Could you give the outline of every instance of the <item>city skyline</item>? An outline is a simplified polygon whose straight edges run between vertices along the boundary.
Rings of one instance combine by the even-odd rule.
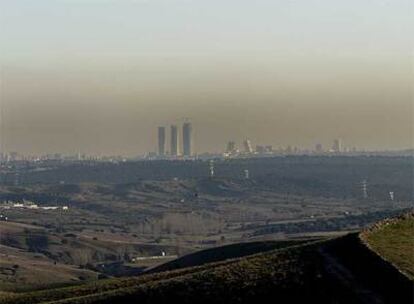
[[[217,149],[211,149],[203,150],[195,147],[194,141],[203,142],[204,139],[195,134],[193,124],[184,119],[181,125],[177,124],[163,125],[156,127],[156,133],[150,131],[150,136],[154,142],[154,146],[145,151],[135,151],[132,153],[119,153],[89,152],[81,149],[68,151],[56,150],[34,153],[26,151],[10,150],[6,150],[0,151],[0,154],[9,155],[15,155],[31,157],[41,157],[58,155],[70,157],[76,155],[81,155],[85,157],[134,157],[155,154],[162,157],[167,156],[174,156],[178,157],[202,155],[207,153],[220,154],[248,154],[263,153],[272,151],[276,153],[294,153],[298,152],[309,153],[367,152],[401,152],[413,150],[413,147],[373,149],[356,145],[352,142],[348,142],[339,137],[322,140],[317,140],[306,145],[292,141],[283,143],[277,140],[263,141],[258,141],[254,138],[250,138],[243,136],[236,140],[232,136],[219,144]],[[185,140],[185,135],[186,131],[191,141]]]
[[[158,126],[157,131],[157,147],[155,150],[147,151],[143,154],[128,155],[122,154],[89,154],[79,152],[75,154],[57,152],[53,152],[40,154],[22,154],[16,151],[6,152],[0,152],[0,162],[19,161],[59,160],[74,161],[106,161],[115,162],[131,160],[173,160],[225,158],[266,157],[270,156],[303,155],[311,156],[336,155],[360,156],[361,155],[380,155],[387,156],[396,155],[403,156],[412,155],[414,149],[374,150],[365,149],[348,143],[344,143],[342,138],[334,138],[329,144],[324,145],[317,141],[313,147],[309,147],[286,145],[275,145],[267,143],[258,143],[253,147],[252,139],[246,138],[241,142],[230,140],[224,145],[222,150],[212,151],[198,151],[195,149],[194,140],[197,137],[195,133],[191,122],[186,118],[182,124],[181,135],[177,124],[170,125],[170,136],[167,138],[167,126]],[[180,137],[184,139],[180,148]],[[166,149],[169,144],[170,150]]]
[[[247,137],[259,144],[312,147],[318,142],[326,146],[335,138],[342,138],[346,143],[369,150],[407,149],[413,147],[413,81],[411,36],[414,25],[410,13],[414,5],[410,0],[353,1],[246,1],[120,0],[45,0],[40,2],[25,1],[1,1],[0,9],[0,34],[0,64],[1,150],[33,154],[53,153],[122,154],[131,156],[157,150],[157,140],[150,131],[167,122],[177,125],[182,117],[189,117],[197,128],[197,151],[221,151],[228,140],[241,142]]]
[[[69,304],[204,303],[246,304],[273,301],[284,303],[414,303],[414,247],[407,246],[414,234],[414,0],[73,0],[0,0],[0,304],[65,303]]]

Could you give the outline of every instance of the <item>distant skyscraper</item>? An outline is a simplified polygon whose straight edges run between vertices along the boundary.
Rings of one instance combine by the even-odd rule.
[[[236,145],[237,144],[233,141],[229,141],[227,144],[226,153],[232,154],[237,152]]]
[[[191,156],[193,152],[192,149],[193,148],[192,145],[193,145],[192,140],[192,124],[188,122],[185,122],[183,125],[183,155],[186,156]]]
[[[179,155],[179,138],[178,127],[175,125],[171,125],[171,140],[170,145],[171,155],[175,156]]]
[[[165,150],[166,136],[165,127],[159,127],[158,130],[158,153],[160,156],[164,156],[165,154]]]
[[[270,153],[274,152],[273,151],[273,146],[271,145],[266,145],[265,148],[265,152]]]
[[[323,147],[322,144],[318,143],[319,144],[316,144],[315,148],[315,152],[320,153],[324,152],[323,151]]]
[[[342,144],[341,139],[335,139],[333,145],[332,149],[334,153],[335,152],[342,152]]]
[[[253,149],[251,143],[249,139],[247,139],[243,142],[245,153],[249,153],[249,154],[253,153]]]

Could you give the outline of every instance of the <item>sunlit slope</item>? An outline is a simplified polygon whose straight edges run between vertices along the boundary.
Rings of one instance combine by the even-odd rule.
[[[361,236],[367,243],[369,247],[385,259],[394,265],[412,280],[414,280],[414,212],[403,216],[399,218],[381,222],[361,234]]]

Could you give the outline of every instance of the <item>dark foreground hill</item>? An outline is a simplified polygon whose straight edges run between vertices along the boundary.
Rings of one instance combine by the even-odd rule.
[[[155,267],[146,271],[146,273],[153,273],[166,271],[170,271],[178,269],[198,266],[230,259],[234,259],[263,252],[290,247],[295,245],[299,245],[306,242],[306,240],[303,241],[299,240],[293,240],[291,241],[267,241],[251,242],[232,244],[216,248],[205,249],[179,258]]]
[[[406,246],[414,232],[414,217],[410,215],[387,224],[378,229],[366,231],[361,234],[355,233],[331,239],[292,244],[269,251],[240,258],[231,259],[198,266],[144,275],[136,278],[104,280],[96,283],[79,286],[33,292],[2,298],[1,303],[70,303],[74,304],[81,303],[181,303],[262,303],[270,301],[278,303],[413,303],[413,282],[407,274],[407,259],[388,258],[391,256],[409,256],[409,252],[400,252],[401,248],[410,249]],[[378,250],[384,239],[390,238],[390,232],[399,237],[394,238],[394,242],[387,247],[388,259],[383,258]],[[382,227],[391,227],[392,232],[386,231],[381,235]],[[375,238],[368,237],[375,232]],[[399,271],[404,264],[404,272]],[[400,221],[406,221],[402,226]]]

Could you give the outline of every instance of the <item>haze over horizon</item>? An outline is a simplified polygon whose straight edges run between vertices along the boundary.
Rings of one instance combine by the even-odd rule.
[[[180,123],[185,116],[194,123],[196,152],[222,151],[228,139],[241,143],[243,139],[250,138],[254,144],[291,145],[311,148],[318,142],[329,148],[334,138],[342,138],[345,145],[368,149],[401,149],[413,147],[413,3],[408,0],[341,1],[337,0],[276,1],[119,0],[75,0],[13,1],[0,2],[0,68],[1,136],[3,151],[17,151],[23,153],[73,153],[134,155],[156,150],[156,126]]]

